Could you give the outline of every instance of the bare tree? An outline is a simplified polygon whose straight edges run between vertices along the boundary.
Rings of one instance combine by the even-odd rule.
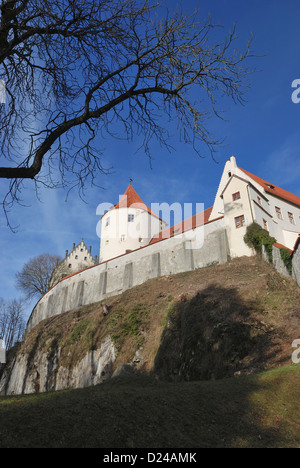
[[[39,297],[46,293],[54,283],[53,273],[58,263],[61,259],[59,256],[47,254],[43,254],[29,260],[23,267],[21,271],[16,274],[17,286],[25,295],[28,300]]]
[[[7,350],[11,348],[15,343],[21,341],[26,327],[24,316],[24,312],[23,307],[22,300],[14,300],[7,302],[0,298],[0,338],[4,340],[5,344]]]
[[[109,171],[102,166],[102,143],[107,136],[127,139],[140,138],[146,153],[150,158],[150,141],[154,138],[169,149],[168,121],[177,122],[184,141],[193,144],[200,155],[205,147],[213,154],[221,141],[212,135],[205,124],[212,115],[222,116],[216,105],[218,98],[228,96],[236,102],[242,102],[250,70],[245,66],[245,59],[250,56],[250,40],[241,53],[234,49],[235,29],[222,39],[219,28],[211,19],[199,21],[197,12],[190,17],[176,9],[170,14],[160,1],[118,0],[2,0],[0,10],[0,78],[6,87],[6,103],[1,105],[0,126],[1,158],[8,160],[0,168],[0,178],[10,179],[8,195],[3,202],[6,209],[13,200],[18,200],[25,179],[32,179],[37,189],[41,183],[50,187],[77,185],[81,191],[87,181],[94,183],[99,175]]]

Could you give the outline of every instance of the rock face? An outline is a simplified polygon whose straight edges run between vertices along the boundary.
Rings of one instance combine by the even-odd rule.
[[[100,348],[95,350],[89,351],[83,358],[72,367],[67,368],[60,365],[60,349],[46,353],[41,351],[36,352],[33,357],[26,354],[18,354],[12,362],[4,370],[0,379],[0,395],[23,394],[59,390],[69,388],[81,388],[94,385],[101,383],[111,377],[112,371],[112,365],[116,358],[115,347],[109,336],[102,343]]]

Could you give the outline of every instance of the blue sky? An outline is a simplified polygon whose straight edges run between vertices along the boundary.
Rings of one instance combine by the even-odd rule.
[[[15,287],[15,275],[29,259],[42,253],[64,255],[66,249],[71,250],[73,242],[78,243],[83,237],[87,246],[91,245],[93,255],[99,255],[99,239],[96,233],[96,226],[99,219],[96,215],[97,205],[104,202],[116,203],[132,178],[134,187],[146,204],[157,202],[204,203],[205,207],[212,206],[225,161],[232,155],[236,156],[238,165],[300,196],[300,104],[294,104],[291,99],[293,80],[300,78],[299,56],[300,32],[300,0],[251,0],[214,0],[198,2],[191,0],[184,0],[184,9],[193,10],[198,4],[205,19],[210,12],[214,22],[224,25],[224,34],[237,22],[238,46],[243,49],[251,33],[255,33],[253,48],[256,54],[265,57],[251,59],[248,64],[262,71],[251,76],[252,85],[246,96],[247,101],[244,106],[234,104],[228,100],[219,102],[219,107],[226,109],[225,122],[213,118],[209,124],[210,130],[218,136],[226,138],[225,144],[216,155],[216,163],[209,157],[201,160],[188,145],[181,144],[175,131],[171,141],[175,149],[171,154],[157,145],[152,146],[152,169],[143,151],[136,152],[139,145],[137,139],[131,143],[111,140],[99,141],[99,145],[106,148],[104,163],[114,168],[113,173],[100,179],[101,188],[86,186],[85,203],[74,189],[66,200],[66,194],[61,190],[42,190],[38,201],[32,187],[26,182],[23,197],[25,206],[15,205],[10,214],[11,224],[19,226],[16,233],[10,232],[2,213],[0,218],[1,260],[0,297],[9,300],[21,295]],[[1,180],[0,195],[5,194],[6,182]],[[30,303],[26,309],[29,314],[34,303]],[[166,1],[172,9],[176,1]]]

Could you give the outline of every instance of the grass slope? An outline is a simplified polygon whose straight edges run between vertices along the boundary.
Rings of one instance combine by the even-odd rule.
[[[0,397],[0,447],[18,448],[31,447],[158,448],[218,448],[222,447],[241,448],[254,448],[258,447],[275,448],[285,448],[300,447],[300,412],[299,407],[300,365],[292,365],[255,375],[214,381],[169,383],[156,380],[146,376],[119,377],[97,386],[84,389],[70,390],[35,395],[4,397]]]

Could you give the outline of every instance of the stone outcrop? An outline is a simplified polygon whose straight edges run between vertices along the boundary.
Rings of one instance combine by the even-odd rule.
[[[71,367],[65,367],[60,364],[60,348],[48,352],[38,351],[32,356],[27,354],[19,353],[16,356],[5,368],[0,379],[0,395],[25,394],[40,392],[59,390],[69,388],[83,388],[101,383],[111,377],[112,371],[112,365],[116,358],[115,347],[109,336],[102,343],[100,348],[95,350],[89,351],[81,360]]]

